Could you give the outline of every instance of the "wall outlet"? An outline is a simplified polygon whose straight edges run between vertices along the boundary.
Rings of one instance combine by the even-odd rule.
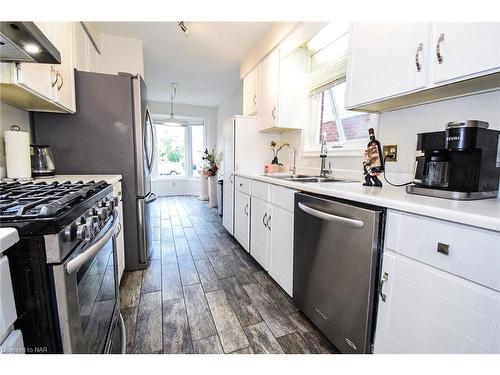
[[[398,145],[384,145],[383,148],[383,153],[385,160],[385,162],[397,162],[398,149]]]

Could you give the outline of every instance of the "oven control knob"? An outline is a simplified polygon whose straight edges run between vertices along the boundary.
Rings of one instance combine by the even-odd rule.
[[[106,220],[109,216],[109,211],[106,207],[102,207],[98,209],[98,216],[101,221],[102,221]]]
[[[113,200],[110,200],[106,202],[106,207],[109,211],[111,213],[114,211],[115,205]]]
[[[96,215],[97,213],[97,212],[96,208],[91,208],[90,210],[89,208],[88,215],[90,217],[92,217]]]
[[[76,230],[76,235],[77,239],[81,240],[86,241],[90,240],[90,237],[91,233],[89,227],[85,224],[81,224],[80,226],[79,224]]]
[[[86,219],[85,225],[89,228],[90,232],[91,233],[92,233],[98,228],[98,224],[99,220],[97,216],[91,216]]]
[[[115,207],[118,207],[119,203],[119,198],[117,197],[113,197],[112,200],[114,204]]]

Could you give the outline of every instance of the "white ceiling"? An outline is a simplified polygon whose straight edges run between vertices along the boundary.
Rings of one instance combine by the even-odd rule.
[[[272,23],[268,22],[185,22],[190,34],[186,35],[180,30],[177,22],[96,22],[100,32],[140,39],[144,42],[144,55],[145,77],[148,88],[148,100],[153,101],[170,101],[171,83],[175,81],[178,85],[176,103],[216,107],[240,85],[239,72],[240,61],[257,43],[262,36],[270,29]]]

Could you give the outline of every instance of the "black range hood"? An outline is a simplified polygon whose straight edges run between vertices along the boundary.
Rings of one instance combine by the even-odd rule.
[[[5,62],[27,62],[36,63],[61,64],[61,57],[60,53],[57,49],[35,24],[34,22],[18,22],[2,21],[0,24],[0,61]]]

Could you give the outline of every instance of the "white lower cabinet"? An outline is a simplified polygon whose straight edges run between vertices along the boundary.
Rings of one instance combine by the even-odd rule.
[[[250,253],[254,258],[291,297],[293,293],[293,251],[294,219],[293,208],[294,190],[280,187],[257,181],[252,181],[251,213],[250,230]],[[260,199],[267,196],[267,200]]]
[[[236,239],[247,252],[250,250],[250,196],[241,192],[237,190],[235,192],[234,219],[234,236]]]
[[[269,255],[270,243],[269,239],[270,235],[267,223],[269,219],[269,212],[270,204],[252,196],[251,201],[251,209],[252,213],[251,218],[250,235],[250,253],[255,260],[267,271],[269,268]]]
[[[290,295],[292,295],[293,285],[293,246],[294,224],[294,214],[272,205],[268,227],[270,230],[270,246],[269,267],[268,271],[270,276]]]
[[[374,353],[500,353],[500,293],[490,289],[396,253],[385,250],[381,277],[384,282],[380,290]]]

